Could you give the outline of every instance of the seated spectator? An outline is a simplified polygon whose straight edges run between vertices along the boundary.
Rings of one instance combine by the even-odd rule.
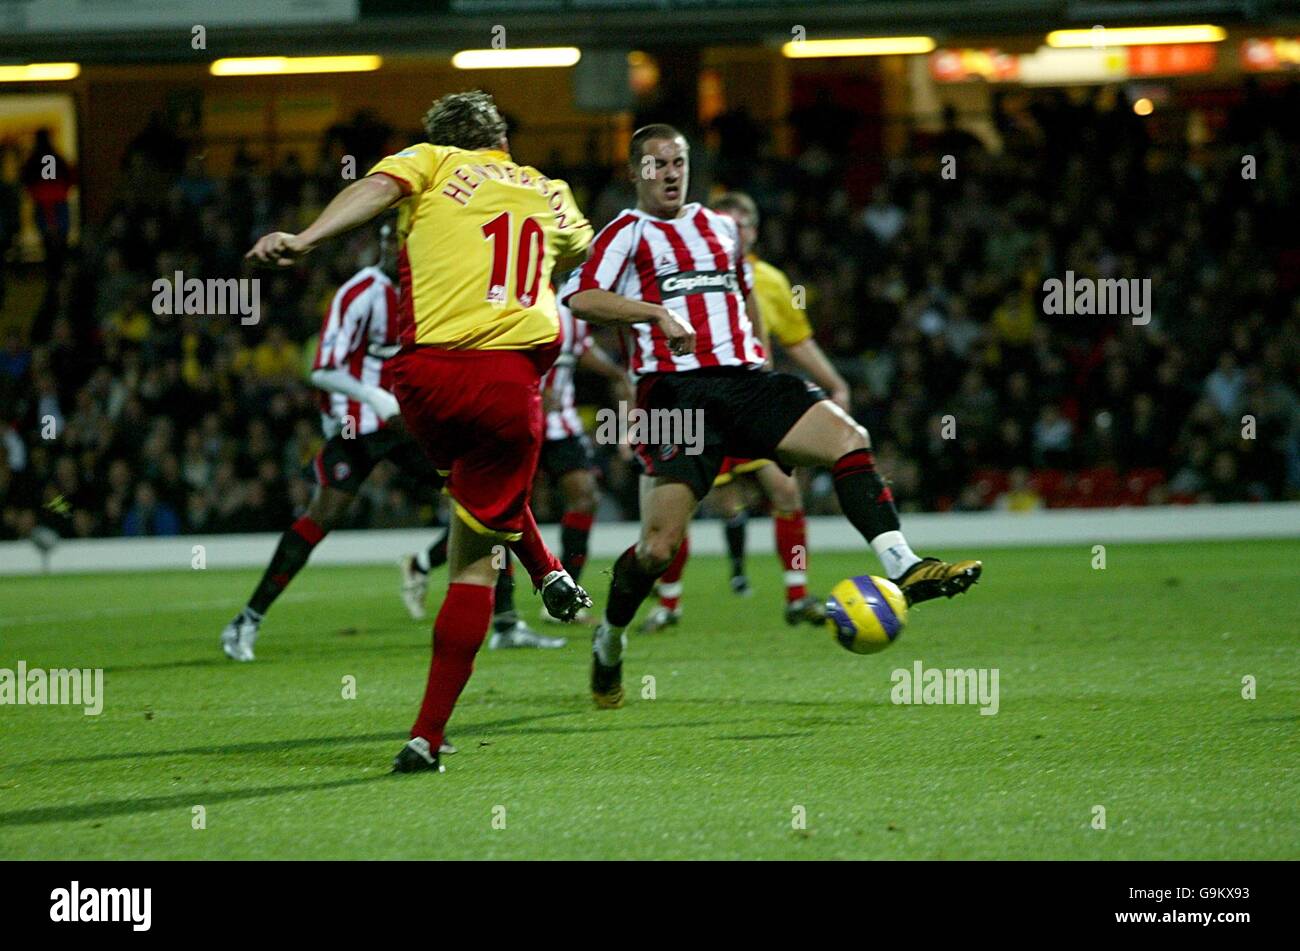
[[[1029,484],[1027,470],[1018,466],[1010,472],[1008,489],[997,497],[994,502],[994,508],[1000,511],[1019,512],[1030,512],[1044,508],[1044,500]]]
[[[1042,408],[1038,419],[1033,428],[1033,450],[1036,465],[1049,468],[1064,468],[1069,466],[1072,461],[1074,434],[1074,424],[1061,413],[1060,407],[1054,404],[1048,404]]]
[[[143,481],[135,490],[135,504],[127,511],[123,523],[123,536],[172,536],[180,533],[180,524],[178,515],[171,507],[159,500],[152,485]]]

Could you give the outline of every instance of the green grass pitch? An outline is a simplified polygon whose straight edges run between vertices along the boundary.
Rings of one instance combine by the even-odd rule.
[[[230,664],[217,649],[218,631],[243,601],[259,573],[248,569],[0,580],[0,667],[104,667],[106,701],[98,718],[69,707],[0,706],[0,858],[847,858],[1300,859],[1300,541],[1107,546],[1105,570],[1094,570],[1092,547],[987,551],[985,580],[961,599],[920,605],[899,642],[875,656],[852,656],[819,630],[786,628],[780,617],[779,570],[771,556],[750,558],[756,595],[742,602],[727,592],[722,559],[696,557],[686,571],[685,622],[667,634],[632,638],[625,666],[628,707],[598,712],[588,699],[588,630],[573,627],[567,649],[483,653],[450,728],[458,747],[442,776],[387,773],[415,712],[428,665],[429,624],[409,621],[397,599],[397,568],[307,568],[267,619],[254,665]],[[891,673],[918,660],[928,668],[997,668],[1001,709],[986,717],[976,707],[891,704]],[[877,566],[873,558],[813,553],[814,589]],[[600,606],[608,562],[596,562],[585,577]],[[1256,678],[1256,699],[1242,698],[1246,676]],[[356,699],[343,698],[346,677],[355,677]],[[1105,808],[1105,829],[1094,828],[1097,805]],[[530,617],[537,599],[520,593]]]

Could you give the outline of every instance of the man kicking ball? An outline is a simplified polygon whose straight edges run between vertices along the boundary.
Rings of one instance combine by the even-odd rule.
[[[596,237],[568,305],[583,319],[631,331],[630,372],[637,381],[638,407],[650,414],[695,415],[704,425],[702,452],[664,439],[636,447],[642,471],[640,540],[616,560],[603,621],[594,632],[591,689],[596,705],[610,709],[623,705],[622,666],[626,628],[679,547],[699,501],[707,493],[726,456],[772,459],[784,467],[823,466],[831,470],[841,508],[911,604],[964,592],[981,576],[982,564],[974,559],[952,563],[915,555],[902,534],[891,491],[877,471],[867,432],[819,389],[794,376],[764,369],[766,356],[749,314],[756,313],[744,264],[744,243],[734,220],[686,199],[689,180],[688,144],[680,132],[668,125],[650,125],[633,133],[628,159],[637,190],[638,206],[619,215]]]

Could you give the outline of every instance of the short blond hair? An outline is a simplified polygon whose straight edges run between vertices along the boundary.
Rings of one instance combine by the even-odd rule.
[[[429,143],[471,150],[498,148],[506,135],[507,126],[490,94],[479,90],[448,94],[435,101],[424,117],[424,127]]]

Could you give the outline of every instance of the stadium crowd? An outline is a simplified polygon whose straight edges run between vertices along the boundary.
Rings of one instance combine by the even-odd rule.
[[[777,159],[761,135],[733,135],[738,117],[695,139],[695,192],[747,189],[762,209],[760,251],[800,287],[819,340],[853,388],[853,414],[870,429],[901,506],[912,511],[1300,498],[1300,274],[1295,227],[1300,166],[1300,110],[1252,88],[1224,125],[1200,137],[1156,132],[1111,89],[1078,100],[1051,92],[1002,96],[991,128],[976,136],[948,117],[940,134],[918,132],[861,199],[845,184],[855,158],[851,121],[797,123],[798,159]],[[313,255],[299,271],[263,277],[260,321],[246,327],[237,316],[159,316],[152,311],[153,282],[181,270],[187,278],[235,276],[253,235],[304,226],[340,186],[338,156],[355,153],[360,168],[399,138],[363,118],[326,139],[315,170],[290,157],[270,167],[242,150],[229,177],[213,179],[196,149],[157,119],[131,143],[111,210],[48,273],[55,284],[31,330],[0,342],[0,538],[22,538],[41,523],[68,537],[282,530],[311,497],[307,465],[321,443],[317,393],[303,380],[332,291],[365,260],[371,236]],[[1128,316],[1047,316],[1042,305],[1044,281],[1070,270],[1079,276],[1150,279],[1153,297],[1149,323]],[[351,520],[354,527],[418,526],[435,518],[435,498],[383,466],[364,488]],[[539,161],[551,175],[567,178],[597,227],[632,201],[622,171],[597,163],[562,169]],[[615,447],[599,446],[607,518],[635,515],[635,474]],[[827,477],[809,473],[808,509],[827,512],[836,504]],[[580,403],[607,399],[597,381],[579,390]],[[539,519],[557,515],[545,490],[536,499]]]

